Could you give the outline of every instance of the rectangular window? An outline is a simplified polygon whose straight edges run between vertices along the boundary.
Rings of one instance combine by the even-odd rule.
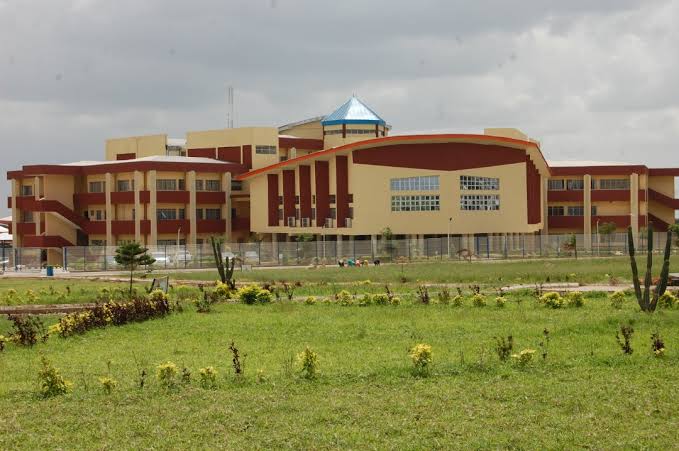
[[[22,222],[25,223],[33,223],[34,221],[33,211],[22,211]]]
[[[93,182],[89,182],[88,188],[90,193],[101,193],[105,192],[105,182],[103,181],[97,181]]]
[[[157,219],[160,220],[176,220],[177,218],[177,211],[174,209],[158,209],[157,212]]]
[[[630,185],[628,184],[630,183],[629,179],[600,179],[599,182],[599,190],[628,190]]]
[[[96,214],[95,217],[97,221],[99,221],[103,220],[102,210],[96,210]]]
[[[564,207],[562,206],[548,206],[548,216],[564,216]]]
[[[283,219],[283,211],[284,210],[280,209],[278,211],[278,219],[279,221]]]
[[[314,195],[316,194],[312,195],[312,203],[315,204],[316,202],[316,195]]]
[[[330,208],[330,215],[331,219],[336,219],[336,208]]]
[[[301,196],[297,195],[295,197],[295,204],[299,204],[300,202],[300,197]]]
[[[568,206],[567,213],[568,211],[568,216],[584,216],[584,207],[582,206]]]
[[[182,220],[186,219],[185,214],[185,209],[179,209],[177,210],[178,214],[178,219]]]
[[[176,246],[177,244],[177,240],[175,239],[160,239],[158,240],[157,241],[157,246]],[[184,246],[186,243],[185,239],[181,239],[180,238],[179,243],[180,246]]]
[[[324,130],[324,135],[335,135],[342,134],[342,130],[340,129],[335,129],[333,130]]]
[[[548,182],[548,189],[557,191],[560,190],[564,190],[564,180],[560,179],[550,179]]]
[[[231,190],[234,191],[241,191],[242,189],[242,181],[232,180],[231,183]]]
[[[391,212],[408,211],[440,211],[440,195],[406,195],[404,196],[391,196]]]
[[[205,209],[205,219],[210,220],[220,220],[221,218],[221,209],[217,208],[213,208],[215,209]]]
[[[591,215],[593,216],[597,216],[597,206],[592,206],[591,209]]]
[[[333,195],[329,195],[329,203],[333,204],[336,203],[336,195],[332,194]]]
[[[204,214],[204,210],[202,209],[196,209],[196,219],[199,220],[205,219]]]
[[[255,150],[256,154],[269,154],[274,155],[277,153],[276,146],[268,145],[256,145]]]
[[[117,183],[117,191],[120,192],[126,192],[133,191],[134,189],[134,180],[130,181],[131,180],[118,180]]]
[[[177,180],[173,179],[158,179],[156,185],[158,191],[176,191],[177,189]]]
[[[278,203],[279,205],[283,205],[283,196],[279,196],[278,199]]]
[[[219,180],[205,180],[205,191],[207,191],[216,192],[221,190],[221,185]]]
[[[183,179],[179,179],[178,182],[178,190],[182,190],[181,191],[185,190],[185,180]]]
[[[317,209],[313,208],[311,210],[311,218],[314,219],[316,218],[316,210]]]
[[[460,176],[460,190],[499,190],[499,178],[482,177],[474,176],[466,176],[462,175],[464,176]]]
[[[90,246],[106,246],[106,240],[102,240],[92,239],[94,240],[90,240]]]
[[[439,176],[420,176],[416,177],[400,178],[390,179],[390,187],[392,191],[438,191],[440,186],[439,181]]]
[[[33,196],[33,186],[29,185],[22,185],[21,188],[21,196]]]
[[[195,187],[196,191],[204,191],[204,180],[195,179]]]
[[[461,210],[470,211],[495,211],[500,209],[500,202],[499,195],[462,195],[460,198],[460,204]]]
[[[567,189],[570,190],[583,190],[584,188],[584,180],[580,180],[571,179],[567,180]]]
[[[354,209],[355,208],[351,207],[350,206],[349,211],[348,217],[352,219],[354,218]]]

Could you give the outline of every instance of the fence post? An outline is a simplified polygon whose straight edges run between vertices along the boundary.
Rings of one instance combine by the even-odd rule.
[[[14,248],[14,261],[15,271],[18,271],[18,254],[19,250],[18,248]]]
[[[261,266],[261,248],[262,240],[258,241],[258,266]]]
[[[525,258],[525,234],[523,234],[521,235],[522,249],[522,258]]]
[[[541,257],[543,256],[542,243],[542,234],[539,234],[538,237],[539,248],[540,256]]]
[[[63,247],[62,257],[63,261],[62,262],[63,270],[66,271],[68,270],[68,247]]]
[[[6,268],[5,259],[5,246],[6,245],[2,244],[2,266],[3,272],[4,272]]]
[[[557,240],[557,257],[560,257],[560,239],[559,235],[556,236]]]

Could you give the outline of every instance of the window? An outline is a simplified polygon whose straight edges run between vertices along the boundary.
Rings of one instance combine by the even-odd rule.
[[[205,219],[210,220],[220,220],[221,218],[221,209],[217,208],[213,208],[215,209],[205,209]]]
[[[583,190],[584,188],[584,180],[577,180],[571,179],[573,180],[567,180],[567,189],[570,190]]]
[[[204,191],[204,180],[200,180],[196,179],[195,182],[195,187],[196,191]]]
[[[354,218],[354,209],[355,208],[351,207],[349,209],[348,217],[352,219]]]
[[[406,195],[407,196],[391,196],[391,212],[408,211],[440,211],[440,195],[414,195],[410,196]]]
[[[22,222],[25,223],[33,223],[34,221],[33,211],[22,211]]]
[[[157,212],[157,219],[160,220],[176,220],[177,218],[177,211],[174,209],[158,209]]]
[[[600,179],[599,182],[599,190],[629,190],[629,179]]]
[[[597,206],[592,206],[591,209],[591,215],[593,216],[597,216]]]
[[[316,195],[314,195],[316,194],[312,195],[312,203],[315,204],[316,202]]]
[[[400,178],[390,179],[390,188],[394,191],[435,191],[439,190],[439,176],[422,176],[418,177]]]
[[[99,221],[103,220],[102,210],[96,210],[96,214],[95,217],[97,221]]]
[[[177,189],[177,181],[173,179],[158,179],[156,184],[157,190],[162,191],[176,191]]]
[[[296,219],[300,219],[300,212],[299,208],[296,208],[295,211],[295,217]]]
[[[564,190],[564,180],[560,179],[555,179],[557,180],[549,180],[548,183],[548,189],[551,190]]]
[[[548,206],[548,216],[564,216],[564,207],[562,206]]]
[[[312,208],[311,211],[311,218],[314,219],[316,218],[316,208]]]
[[[231,190],[234,191],[241,191],[242,189],[242,181],[231,180]]]
[[[179,179],[178,182],[178,189],[183,191],[184,189],[185,191],[185,180],[183,179]]]
[[[177,240],[175,239],[160,239],[158,240],[157,241],[157,246],[176,246],[177,244]],[[185,239],[180,239],[179,241],[179,245],[182,246],[186,244],[186,243]]]
[[[283,219],[283,211],[284,210],[280,209],[278,211],[278,219],[279,221]]]
[[[255,150],[256,154],[267,154],[274,155],[277,153],[276,146],[268,145],[256,145]]]
[[[222,190],[221,189],[221,185],[219,180],[205,180],[205,191],[210,191],[214,192]]]
[[[300,202],[300,197],[301,196],[297,195],[295,197],[295,204],[299,204]]]
[[[568,214],[568,216],[584,216],[584,207],[582,206],[568,206],[567,210]]]
[[[346,129],[346,134],[349,135],[375,135],[375,129]]]
[[[332,203],[330,204],[336,203],[336,195],[332,194],[333,195],[329,195],[329,203]]]
[[[460,198],[460,202],[461,210],[474,211],[494,211],[500,209],[500,204],[499,195],[462,195]]]
[[[90,240],[90,246],[106,246],[106,240],[95,239],[91,239],[93,240]]]
[[[336,208],[330,208],[330,215],[331,219],[336,219]]]
[[[464,175],[460,177],[460,190],[499,190],[499,178],[482,177],[474,176],[464,176]]]
[[[182,220],[186,219],[185,216],[185,209],[178,209],[178,219]]]
[[[130,181],[131,180],[118,180],[117,183],[117,191],[120,192],[126,192],[133,191],[134,189],[134,180]]]
[[[196,219],[200,220],[205,219],[204,214],[204,210],[202,209],[196,209]]]
[[[332,130],[324,130],[324,135],[333,135],[342,134],[342,129],[336,129]]]
[[[21,196],[33,196],[33,186],[29,185],[22,185],[21,188]]]
[[[105,192],[105,182],[103,181],[95,181],[93,182],[89,182],[89,191],[87,192],[94,193],[101,193]]]

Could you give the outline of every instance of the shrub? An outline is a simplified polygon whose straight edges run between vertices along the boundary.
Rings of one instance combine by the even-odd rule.
[[[26,298],[28,302],[34,304],[40,299],[38,295],[31,289],[28,289],[25,294]]]
[[[472,296],[472,304],[476,307],[484,307],[486,304],[486,298],[483,294],[477,293]]]
[[[309,380],[317,378],[318,368],[318,355],[311,348],[307,346],[304,351],[298,354],[297,358],[298,364],[300,367],[300,373],[302,377]]]
[[[0,352],[2,352],[4,350],[5,344],[7,340],[3,335],[0,335]]]
[[[345,290],[341,290],[340,292],[335,295],[336,299],[340,306],[348,306],[353,305],[354,302],[353,297],[349,291]]]
[[[579,308],[584,306],[584,294],[578,291],[573,291],[575,292],[570,292],[567,297],[567,302],[569,307],[574,307]]]
[[[658,305],[662,308],[666,308],[671,309],[679,304],[679,299],[669,291],[666,291],[658,300]]]
[[[4,303],[7,305],[13,305],[20,304],[21,300],[16,290],[14,289],[9,289],[5,294],[4,299]]]
[[[308,296],[307,298],[306,296],[304,303],[307,305],[314,305],[318,302],[317,301],[316,297],[312,296]]]
[[[430,367],[433,362],[433,354],[431,345],[427,344],[417,344],[409,350],[409,355],[412,361],[414,374],[420,376],[426,376],[429,372]]]
[[[166,363],[158,365],[156,375],[159,382],[164,388],[173,388],[176,384],[176,380],[178,372],[178,368],[176,364],[170,361],[166,362]]]
[[[564,300],[560,294],[556,292],[549,292],[542,295],[539,299],[542,304],[548,307],[555,309],[562,308],[564,305]]]
[[[244,376],[245,364],[245,358],[248,356],[244,353],[242,357],[241,356],[240,350],[236,347],[235,342],[232,341],[229,347],[229,349],[232,355],[232,366],[234,371],[234,375],[238,378]]]
[[[495,349],[500,361],[506,361],[510,356],[513,349],[513,336],[509,335],[506,339],[503,337],[495,337],[496,344]]]
[[[620,325],[620,331],[616,333],[616,340],[624,354],[631,355],[633,351],[631,344],[631,339],[633,335],[634,331],[633,327],[630,325]],[[620,335],[624,338],[621,341]]]
[[[242,302],[249,305],[260,303],[260,304],[267,303],[271,302],[272,297],[270,291],[266,289],[261,288],[256,285],[249,285],[238,290],[238,299]]]
[[[207,389],[216,387],[217,371],[214,367],[210,366],[209,367],[201,368],[199,371],[200,379],[200,383],[202,387]]]
[[[506,298],[503,296],[499,296],[495,298],[495,300],[496,306],[500,308],[504,308],[506,303]]]
[[[430,302],[430,297],[427,286],[422,285],[418,286],[417,293],[419,300],[422,304],[428,305]]]
[[[525,367],[530,364],[536,351],[532,349],[525,349],[517,354],[513,354],[512,357],[516,363],[520,367]]]
[[[360,306],[369,306],[373,303],[373,299],[371,295],[368,293],[366,293],[359,299],[358,304]]]
[[[651,343],[652,341],[651,349],[655,356],[659,358],[664,356],[665,352],[665,346],[664,341],[661,337],[657,331],[651,335]]]
[[[201,298],[194,299],[192,302],[195,307],[197,312],[202,313],[207,313],[211,312],[212,304],[212,300],[204,292],[204,296]]]
[[[439,291],[438,295],[438,299],[440,304],[446,305],[450,304],[451,298],[450,290],[446,287],[444,287]]]
[[[116,380],[112,378],[107,376],[108,377],[101,377],[100,376],[99,381],[104,392],[109,396],[112,392],[117,386],[117,382]]]
[[[388,305],[390,304],[390,300],[389,296],[385,293],[379,293],[372,296],[372,303],[376,305]]]
[[[396,305],[400,305],[401,301],[400,297],[396,296],[394,296],[390,298],[390,304],[396,306]]]
[[[72,383],[64,379],[59,370],[53,366],[43,355],[41,361],[42,367],[39,372],[38,376],[40,387],[40,393],[43,398],[48,398],[66,394],[72,389]]]
[[[49,335],[42,321],[39,317],[32,315],[8,315],[8,318],[12,323],[13,328],[8,338],[17,344],[24,346],[33,346],[39,341],[45,342]]]
[[[454,307],[460,307],[464,305],[464,299],[462,295],[458,294],[452,298],[451,302]]]
[[[616,291],[610,295],[609,299],[612,307],[617,309],[621,309],[622,308],[625,301],[626,297],[625,293],[622,291]]]
[[[231,290],[228,284],[218,281],[214,290],[213,293],[215,300],[227,300],[231,298]]]

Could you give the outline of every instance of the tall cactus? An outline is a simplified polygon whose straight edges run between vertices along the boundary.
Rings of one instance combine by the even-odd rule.
[[[221,241],[211,236],[211,244],[214,258],[217,269],[222,283],[226,283],[232,290],[235,289],[235,280],[233,276],[235,263],[235,257],[229,258],[227,256],[225,261],[221,252]]]
[[[672,232],[668,230],[666,243],[664,251],[663,264],[659,280],[654,290],[651,292],[652,274],[653,228],[650,222],[647,228],[647,256],[646,271],[644,281],[644,290],[641,289],[638,270],[635,255],[635,248],[632,227],[628,227],[628,244],[633,281],[636,298],[642,311],[651,313],[655,311],[659,297],[663,295],[666,291],[669,274],[669,272]]]

